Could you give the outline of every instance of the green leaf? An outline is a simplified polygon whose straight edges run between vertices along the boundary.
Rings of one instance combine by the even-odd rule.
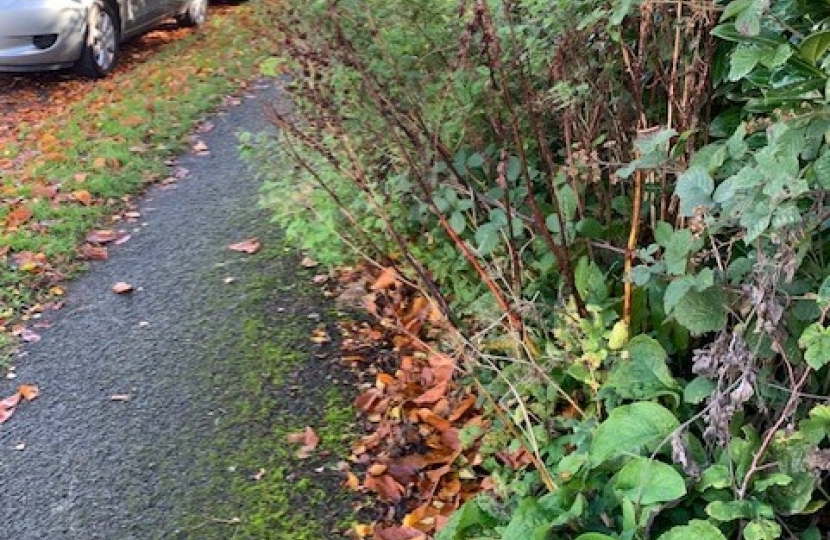
[[[607,299],[608,295],[608,288],[606,283],[604,274],[598,265],[587,257],[582,257],[578,262],[574,274],[576,287],[580,295],[587,301],[591,303],[600,303]]]
[[[671,374],[667,364],[668,355],[660,343],[652,337],[645,335],[638,335],[631,339],[628,345],[628,359],[620,359],[614,364],[606,382],[603,387],[626,399],[646,400],[679,390],[679,386]]]
[[[818,61],[825,55],[830,48],[830,31],[826,30],[822,30],[814,33],[804,39],[799,45],[799,55],[808,62],[813,65],[818,65]]]
[[[483,510],[479,504],[477,499],[473,499],[464,504],[456,511],[451,516],[445,525],[437,534],[436,540],[460,540],[465,539],[484,530],[490,529],[498,524],[496,518]]]
[[[450,225],[455,232],[459,234],[463,233],[466,228],[466,218],[462,212],[456,211],[451,214],[449,221]]]
[[[781,527],[777,522],[766,519],[760,519],[758,520],[754,520],[746,525],[743,532],[744,540],[775,540],[780,538],[782,531]]]
[[[693,166],[683,173],[678,179],[675,189],[675,194],[680,200],[680,211],[683,216],[692,217],[695,213],[695,207],[700,206],[707,208],[711,207],[713,203],[711,196],[714,189],[714,181],[707,171],[703,167],[697,166]]]
[[[547,528],[549,520],[536,499],[532,497],[528,497],[521,501],[517,510],[513,515],[510,521],[502,533],[501,540],[527,540],[535,538],[537,529],[543,528]]]
[[[715,464],[704,470],[696,487],[697,490],[702,492],[710,488],[718,490],[732,487],[732,475],[729,468],[725,465]]]
[[[830,361],[830,329],[826,328],[818,322],[806,327],[798,341],[799,346],[804,350],[804,358],[808,365],[814,369],[818,370]]]
[[[674,230],[671,224],[663,221],[658,221],[654,228],[654,238],[657,243],[665,248],[671,240]]]
[[[817,293],[817,297],[816,301],[822,306],[825,307],[830,304],[830,276],[827,276],[823,281]]]
[[[479,153],[474,153],[467,158],[467,166],[470,168],[478,168],[484,165],[485,161],[484,157]]]
[[[730,70],[728,76],[729,81],[737,81],[747,76],[756,67],[763,57],[763,49],[751,46],[738,46],[732,53],[730,59]]]
[[[715,382],[703,376],[698,376],[686,385],[684,389],[683,396],[684,402],[692,404],[699,404],[711,396],[716,388]]]
[[[627,463],[614,477],[611,482],[613,489],[634,502],[643,505],[649,505],[677,500],[686,495],[686,488],[684,478],[670,465],[643,457],[637,457]]]
[[[601,533],[591,532],[589,533],[584,533],[577,537],[576,540],[617,540],[616,538]]]
[[[723,22],[735,17],[752,5],[755,0],[735,0],[728,3],[725,7],[718,22]]]
[[[727,540],[725,536],[714,525],[707,521],[699,520],[691,520],[687,525],[677,526],[662,534],[657,540]]]
[[[714,501],[708,504],[705,509],[706,513],[711,517],[721,522],[727,522],[742,519],[750,519],[756,517],[756,503],[748,500],[733,500],[731,501]]]
[[[690,289],[677,303],[674,309],[673,314],[678,323],[685,327],[693,334],[698,335],[721,330],[727,324],[727,314],[724,304],[723,294],[715,287],[702,292]]]
[[[482,256],[490,255],[499,243],[499,229],[492,221],[479,226],[475,233],[475,238],[478,243],[477,252]]]
[[[667,315],[672,313],[674,308],[686,294],[690,290],[692,289],[695,283],[693,276],[683,276],[669,283],[664,294],[664,310]]]
[[[764,491],[773,486],[785,486],[790,484],[794,479],[790,476],[781,472],[775,472],[766,477],[758,480],[754,484],[753,490],[759,492]]]
[[[609,460],[625,455],[636,455],[644,449],[652,449],[680,426],[678,420],[670,411],[660,404],[652,402],[638,402],[621,406],[612,410],[608,417],[596,429],[590,453],[592,467],[596,467]]]

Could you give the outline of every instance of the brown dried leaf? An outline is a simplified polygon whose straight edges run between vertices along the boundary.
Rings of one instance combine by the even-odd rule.
[[[112,286],[112,291],[117,294],[125,294],[130,293],[134,291],[134,287],[130,284],[125,282],[118,282]]]
[[[246,253],[247,254],[254,254],[258,252],[261,248],[261,242],[256,238],[251,238],[228,246],[228,249],[233,251]]]

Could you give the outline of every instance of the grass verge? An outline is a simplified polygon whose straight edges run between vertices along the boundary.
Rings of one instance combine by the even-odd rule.
[[[87,92],[36,125],[23,123],[16,126],[17,139],[0,150],[0,161],[6,164],[0,171],[0,217],[0,358],[13,323],[23,320],[39,304],[59,297],[63,291],[55,285],[79,269],[77,247],[90,228],[113,226],[112,216],[147,184],[169,176],[165,160],[186,148],[186,137],[203,116],[218,105],[223,97],[239,89],[258,72],[260,63],[273,52],[275,39],[270,21],[278,5],[270,0],[252,0],[210,20],[207,28],[166,45],[143,62],[104,81],[89,85]]]

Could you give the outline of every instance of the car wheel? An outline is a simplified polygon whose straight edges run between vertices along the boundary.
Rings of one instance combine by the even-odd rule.
[[[105,77],[114,69],[119,57],[120,30],[118,24],[118,20],[112,5],[103,0],[97,0],[90,8],[86,34],[86,41],[82,50],[81,57],[75,65],[75,70],[83,76],[96,79]]]
[[[201,26],[206,22],[208,7],[208,0],[190,0],[187,9],[181,14],[177,16],[177,20],[180,25],[190,27],[197,26],[195,27]]]

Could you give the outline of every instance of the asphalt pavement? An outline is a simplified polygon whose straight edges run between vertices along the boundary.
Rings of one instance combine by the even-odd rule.
[[[259,183],[238,156],[238,131],[258,132],[269,128],[262,105],[274,96],[260,88],[240,97],[241,104],[227,106],[211,120],[216,129],[200,135],[209,149],[209,155],[184,154],[178,161],[191,174],[173,185],[154,187],[141,199],[139,221],[121,226],[132,236],[125,244],[111,248],[109,260],[92,264],[90,269],[70,285],[64,308],[43,317],[40,342],[27,344],[15,361],[17,378],[0,381],[0,397],[10,394],[18,383],[38,384],[42,394],[35,402],[22,404],[13,418],[0,428],[0,539],[29,540],[143,540],[193,537],[179,530],[192,494],[211,481],[199,466],[210,453],[224,409],[212,374],[223,360],[217,352],[217,340],[241,340],[244,299],[245,281],[258,279],[248,255],[227,250],[227,245],[267,233],[267,216],[257,206]],[[130,294],[114,294],[110,287],[124,281],[136,289]],[[314,308],[294,308],[290,316],[306,322]],[[239,344],[222,342],[230,352]]]

